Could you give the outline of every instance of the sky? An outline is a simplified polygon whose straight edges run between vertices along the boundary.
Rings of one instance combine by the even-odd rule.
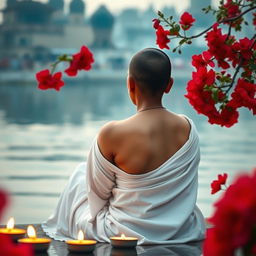
[[[189,5],[190,0],[178,0],[180,1],[174,0],[85,0],[86,6],[86,15],[91,15],[101,4],[105,4],[111,12],[116,13],[118,13],[123,9],[131,7],[136,7],[141,9],[145,9],[151,5],[153,5],[156,10],[161,10],[162,7],[167,6],[173,6],[178,10],[176,11],[180,12],[187,8]],[[5,5],[6,0],[0,0],[0,10],[1,8],[2,10]],[[44,2],[48,2],[48,0],[36,0],[39,1]],[[66,3],[68,3],[72,0],[65,0]]]

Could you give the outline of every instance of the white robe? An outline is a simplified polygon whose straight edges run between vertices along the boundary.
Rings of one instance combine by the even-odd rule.
[[[55,213],[42,225],[43,230],[51,237],[57,240],[66,240],[72,238],[77,238],[78,231],[82,228],[86,237],[102,242],[110,242],[109,237],[119,235],[123,233],[127,236],[133,236],[139,239],[138,244],[174,244],[202,240],[205,232],[205,222],[202,214],[196,205],[198,185],[198,166],[200,159],[199,139],[196,129],[192,121],[188,119],[191,125],[189,139],[177,152],[159,167],[147,173],[138,175],[128,174],[105,159],[99,149],[96,138],[93,144],[89,154],[87,163],[81,163],[76,169],[60,197]]]

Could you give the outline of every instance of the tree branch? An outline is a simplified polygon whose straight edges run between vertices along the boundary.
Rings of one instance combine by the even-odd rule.
[[[220,24],[228,22],[232,22],[238,19],[247,13],[255,9],[256,9],[256,6],[255,6],[253,7],[252,7],[246,10],[237,16],[229,18],[223,20],[218,22]],[[198,34],[193,36],[188,37],[180,36],[181,38],[192,39],[197,38],[201,36],[213,28],[214,24],[212,25]],[[169,22],[168,23],[169,25]]]

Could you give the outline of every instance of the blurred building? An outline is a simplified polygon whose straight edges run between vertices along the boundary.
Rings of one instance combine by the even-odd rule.
[[[153,6],[149,6],[145,11],[141,11],[136,8],[132,8],[124,9],[116,18],[114,40],[119,47],[128,48],[132,49],[135,51],[142,48],[151,46],[155,45],[155,32],[152,26],[152,19],[157,17],[157,12],[153,8]]]
[[[64,15],[64,0],[50,0],[47,4],[30,0],[16,1],[18,0],[7,0],[5,9],[2,10],[3,16],[3,22],[0,26],[0,58],[7,58],[12,59],[16,58],[31,59],[41,61],[49,54],[56,52],[59,53],[63,49],[71,49],[69,50],[80,48],[83,44],[90,45],[93,41],[93,32],[85,16],[85,4],[83,0],[72,0],[69,5],[69,10],[68,15]]]
[[[112,36],[112,32],[114,23],[114,17],[103,4],[95,12],[90,19],[90,23],[92,27],[94,36],[94,38],[92,46],[94,48],[113,48]]]

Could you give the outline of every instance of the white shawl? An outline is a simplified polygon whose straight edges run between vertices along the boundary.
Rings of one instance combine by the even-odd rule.
[[[45,232],[53,238],[59,240],[66,240],[70,238],[76,238],[79,230],[83,230],[87,238],[91,238],[101,242],[109,242],[109,237],[122,234],[138,237],[140,244],[175,244],[201,240],[204,238],[205,228],[204,219],[196,204],[198,184],[198,166],[200,158],[199,141],[196,129],[192,121],[188,119],[191,125],[189,140],[173,156],[156,169],[147,173],[138,175],[128,174],[114,165],[104,158],[99,149],[96,138],[93,144],[86,163],[81,163],[71,177],[61,196],[55,212],[42,226]]]

